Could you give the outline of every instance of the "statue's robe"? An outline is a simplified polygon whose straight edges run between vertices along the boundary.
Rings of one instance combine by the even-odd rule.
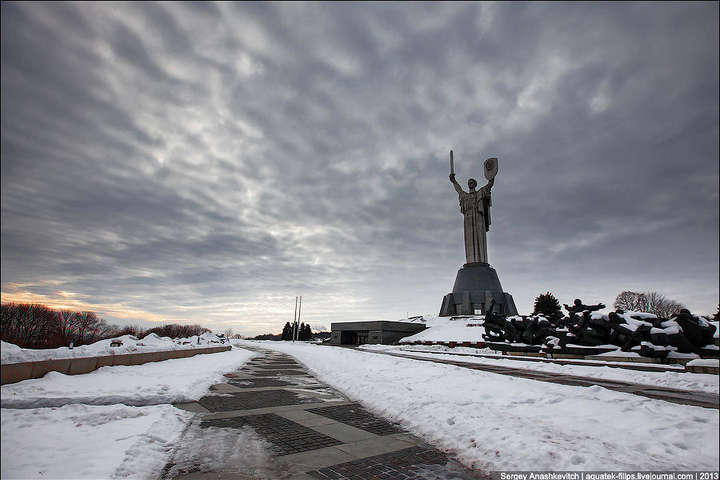
[[[455,188],[458,190],[460,209],[464,216],[464,235],[466,258],[466,263],[488,263],[486,233],[489,229],[490,223],[490,217],[491,195],[490,188],[486,186],[479,190],[466,192],[459,188]]]

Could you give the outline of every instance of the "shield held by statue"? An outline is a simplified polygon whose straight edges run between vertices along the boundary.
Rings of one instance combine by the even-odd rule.
[[[493,179],[496,175],[498,171],[498,158],[488,158],[484,163],[484,174],[485,178],[489,181]]]

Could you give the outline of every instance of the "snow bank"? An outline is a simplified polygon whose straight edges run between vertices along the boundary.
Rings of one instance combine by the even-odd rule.
[[[717,339],[720,335],[720,321],[714,321],[706,319],[707,322],[712,325],[715,326],[715,331],[713,337]]]
[[[720,367],[720,359],[697,359],[689,361],[686,365],[688,366],[707,367]]]
[[[223,379],[222,375],[239,367],[256,354],[240,348],[234,348],[230,351],[132,366],[121,366],[103,367],[90,373],[81,375],[65,375],[58,372],[50,372],[41,378],[0,386],[0,400],[4,408],[26,408],[64,405],[70,403],[82,403],[94,405],[105,405],[119,403],[134,405],[145,405],[193,401],[199,399],[213,383],[220,383]]]
[[[593,355],[596,357],[615,357],[636,358],[642,358],[641,355],[635,352],[626,351],[618,350],[614,350],[616,351],[606,352],[601,354]]]
[[[720,393],[720,382],[717,375],[692,373],[684,371],[684,367],[678,366],[678,371],[649,372],[603,366],[564,365],[548,362],[525,361],[505,358],[498,356],[494,358],[474,357],[445,354],[414,352],[407,352],[402,349],[408,347],[388,346],[380,350],[401,354],[405,354],[430,358],[452,360],[478,364],[524,369],[529,370],[587,377],[598,379],[614,380],[688,390]],[[598,364],[602,361],[587,361],[587,363]],[[710,360],[715,366],[717,366],[717,360]],[[376,350],[373,348],[363,348],[367,350]],[[641,365],[634,362],[633,365]]]
[[[26,349],[0,340],[0,363],[4,364],[67,358],[100,356],[118,354],[152,352],[203,347],[220,345],[220,341],[216,335],[211,333],[205,333],[200,336],[178,339],[173,339],[166,337],[161,337],[153,333],[140,340],[132,335],[126,335],[110,339],[101,340],[92,344],[75,347],[71,349],[67,346],[54,349]],[[116,340],[121,340],[122,346],[110,347],[111,343]]]
[[[577,387],[554,384],[466,369],[449,365],[435,364],[341,348],[280,342],[258,342],[261,346],[291,354],[311,369],[319,378],[383,416],[399,422],[411,431],[458,454],[464,463],[489,470],[718,470],[718,410],[676,404],[608,390],[601,387]]]
[[[157,478],[168,459],[173,445],[177,440],[191,414],[168,405],[137,407],[122,405],[97,406],[79,405],[67,405],[60,408],[43,408],[27,410],[2,409],[0,444],[2,452],[1,478],[6,479],[38,479],[113,478],[129,476],[133,478]]]
[[[452,341],[460,343],[463,342],[485,342],[482,336],[485,332],[485,328],[480,325],[484,322],[483,316],[474,316],[472,317],[425,317],[425,324],[428,328],[426,330],[400,340],[400,343],[410,343],[418,341],[437,341],[448,342]]]

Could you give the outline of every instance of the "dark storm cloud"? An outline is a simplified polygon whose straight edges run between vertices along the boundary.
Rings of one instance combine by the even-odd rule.
[[[524,313],[537,293],[550,289],[565,302],[576,296],[609,303],[623,289],[656,289],[705,313],[713,310],[718,298],[718,41],[717,4],[407,3],[34,4],[2,3],[2,279],[4,296],[20,291],[48,297],[71,291],[90,305],[111,305],[114,316],[126,308],[134,320],[144,313],[254,332],[279,329],[296,294],[304,294],[308,321],[319,325],[342,319],[396,318],[407,313],[435,313],[463,260],[461,219],[448,177],[448,149],[454,148],[459,178],[480,177],[482,159],[498,155],[501,169],[495,185],[489,247],[490,261]]]

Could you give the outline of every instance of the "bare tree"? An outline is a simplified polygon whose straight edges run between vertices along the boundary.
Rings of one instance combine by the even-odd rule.
[[[670,318],[680,313],[680,311],[686,307],[678,302],[671,300],[666,300],[663,304],[658,307],[656,315],[662,318]]]
[[[12,303],[4,303],[0,305],[0,339],[7,342],[14,343],[16,336],[17,319],[19,312],[18,304]]]
[[[145,336],[154,333],[161,337],[178,338],[184,338],[196,335],[201,335],[206,332],[209,332],[210,330],[199,325],[189,325],[170,324],[156,327],[147,330],[142,334]]]
[[[106,338],[127,334],[143,337],[150,333],[155,333],[173,338],[199,335],[210,330],[199,325],[183,325],[173,324],[154,328],[145,332],[138,326],[122,328],[109,324],[92,311],[74,312],[67,310],[57,311],[41,304],[21,304],[12,302],[0,304],[0,340],[26,348],[55,348],[69,345],[71,341],[78,346],[91,343]]]
[[[112,335],[117,337],[125,335],[130,335],[134,336],[141,339],[144,335],[143,331],[144,332],[143,328],[137,325],[120,327],[113,325],[111,326],[114,330]]]
[[[76,345],[89,344],[99,339],[99,334],[105,326],[105,322],[98,317],[94,312],[87,311],[77,313],[78,321],[78,325],[76,335]]]
[[[63,345],[67,345],[74,340],[77,332],[78,322],[78,317],[77,313],[69,310],[61,310],[58,314],[58,339]]]
[[[617,309],[651,313],[661,318],[668,318],[680,312],[680,310],[686,307],[678,302],[668,299],[663,295],[654,291],[650,291],[641,293],[629,291],[622,291],[616,298],[613,306]]]
[[[57,313],[44,305],[30,304],[10,304],[2,304],[2,331],[0,335],[3,340],[27,348],[44,348],[56,341],[58,318]]]
[[[662,318],[668,318],[680,312],[680,310],[686,307],[678,302],[667,298],[658,292],[650,291],[644,294],[647,300],[647,309],[643,310]]]
[[[668,301],[665,296],[657,292],[651,291],[649,292],[645,292],[644,295],[647,300],[647,307],[644,311],[660,316],[659,312],[663,310],[665,305]]]
[[[630,291],[623,291],[616,297],[613,308],[631,311],[644,311],[640,309],[643,308],[647,302],[642,293]]]
[[[118,333],[121,329],[116,325],[112,324],[108,324],[104,319],[100,318],[95,331],[95,337],[93,341],[97,341],[106,338],[119,336]]]

